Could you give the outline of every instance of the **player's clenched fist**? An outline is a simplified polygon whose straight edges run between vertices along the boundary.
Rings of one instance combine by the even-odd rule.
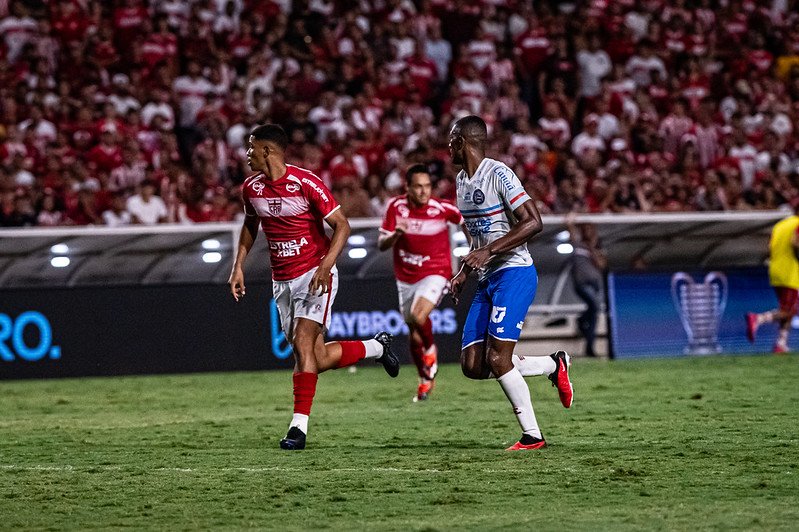
[[[245,293],[244,276],[243,271],[239,268],[235,268],[232,272],[228,282],[229,282],[230,289],[231,293],[236,301],[239,301],[240,297],[244,297]]]
[[[492,256],[491,250],[487,247],[482,247],[472,251],[464,257],[463,262],[471,268],[475,270],[481,269],[488,263]]]
[[[312,278],[309,287],[311,294],[317,295],[321,295],[329,292],[331,281],[331,268],[320,265],[317,269]]]
[[[450,282],[450,292],[453,300],[457,305],[459,298],[460,294],[463,288],[463,285],[467,277],[466,273],[462,270],[452,278]]]

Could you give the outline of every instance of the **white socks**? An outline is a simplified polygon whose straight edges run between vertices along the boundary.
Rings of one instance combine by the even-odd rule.
[[[298,427],[303,433],[307,435],[308,429],[308,424],[309,416],[304,414],[294,413],[292,420],[289,427]]]
[[[513,407],[514,412],[522,429],[523,433],[539,439],[542,438],[534,412],[529,391],[527,384],[519,370],[515,368],[496,379],[499,383]]]
[[[767,311],[767,312],[756,314],[756,319],[757,327],[765,323],[768,323],[774,320],[774,316],[775,312],[771,311]]]
[[[789,329],[782,329],[782,327],[779,331],[778,337],[777,344],[778,345],[782,347],[787,347],[788,338],[789,334]]]
[[[555,360],[550,356],[521,356],[513,354],[512,361],[515,367],[523,377],[543,375],[549,375],[556,371],[557,367]]]
[[[375,359],[381,357],[383,354],[383,345],[375,339],[370,339],[362,342],[365,347],[365,354],[364,358],[369,359]]]

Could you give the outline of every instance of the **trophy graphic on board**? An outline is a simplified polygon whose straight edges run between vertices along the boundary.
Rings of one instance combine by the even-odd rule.
[[[688,344],[684,350],[684,354],[695,354],[699,355],[720,353],[721,347],[718,342],[719,325],[727,302],[728,285],[726,276],[721,272],[709,272],[701,283],[697,283],[690,275],[684,272],[677,272],[671,278],[671,289],[673,300],[688,339]]]

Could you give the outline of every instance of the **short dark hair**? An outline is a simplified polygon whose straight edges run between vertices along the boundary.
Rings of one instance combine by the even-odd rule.
[[[481,148],[487,141],[488,134],[487,131],[487,126],[483,119],[475,115],[469,115],[457,120],[455,125],[459,130],[461,135],[467,143],[480,146]]]
[[[430,173],[426,165],[418,163],[420,164],[414,164],[409,167],[406,172],[405,176],[406,180],[406,184],[410,185],[412,178],[415,174],[424,173],[428,174]]]
[[[289,139],[284,129],[280,126],[276,124],[266,124],[255,127],[250,134],[255,140],[272,142],[284,150],[289,146]]]

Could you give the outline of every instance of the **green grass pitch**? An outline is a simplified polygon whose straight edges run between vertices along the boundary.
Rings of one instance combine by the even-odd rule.
[[[277,448],[291,415],[291,380],[289,372],[248,373],[0,383],[0,512],[2,529],[58,529],[119,528],[184,530],[205,529],[491,530],[792,529],[799,527],[799,357],[762,356],[607,362],[578,360],[574,365],[575,402],[572,410],[563,409],[546,378],[528,378],[538,418],[550,446],[542,451],[508,453],[502,450],[519,436],[518,426],[502,391],[494,381],[476,382],[465,379],[456,366],[444,366],[431,401],[413,405],[414,371],[406,365],[398,379],[390,380],[379,367],[326,373],[320,378],[306,452],[285,452]]]

